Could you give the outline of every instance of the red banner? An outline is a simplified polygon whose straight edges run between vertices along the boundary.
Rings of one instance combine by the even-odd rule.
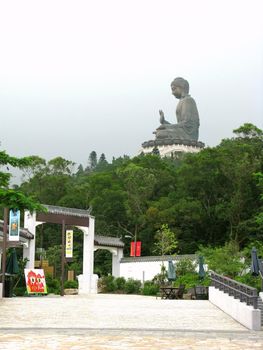
[[[135,254],[135,248],[134,250],[135,246],[135,242],[131,242],[130,247],[130,256],[134,256]]]
[[[136,244],[136,256],[141,256],[141,241],[137,241]]]
[[[135,246],[135,242],[131,242],[130,251],[130,256],[141,256],[141,241],[137,241],[136,244],[136,249]]]

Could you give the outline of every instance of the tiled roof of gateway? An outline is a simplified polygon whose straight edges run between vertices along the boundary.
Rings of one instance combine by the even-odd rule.
[[[58,206],[47,205],[43,205],[47,210],[48,213],[56,214],[60,214],[73,216],[82,217],[89,217],[90,215],[90,209],[86,210],[82,209],[71,208],[67,208]]]
[[[94,244],[97,245],[101,246],[118,247],[124,247],[124,243],[122,242],[120,238],[116,237],[114,237],[98,235],[95,234],[94,239]]]
[[[24,228],[20,228],[20,233],[19,233],[21,237],[28,239],[33,239],[34,237],[34,236],[29,230]],[[0,220],[0,234],[2,237],[3,233],[3,222],[4,221]]]
[[[136,262],[147,262],[164,261],[175,260],[179,260],[187,258],[193,260],[197,258],[197,255],[193,254],[188,254],[190,255],[177,255],[155,256],[150,256],[132,257],[125,257],[121,259],[121,263]]]

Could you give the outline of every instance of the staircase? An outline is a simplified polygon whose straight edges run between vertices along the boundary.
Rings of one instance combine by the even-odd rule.
[[[258,309],[262,310],[261,311],[261,326],[263,326],[263,302],[261,298],[259,296],[258,299]]]

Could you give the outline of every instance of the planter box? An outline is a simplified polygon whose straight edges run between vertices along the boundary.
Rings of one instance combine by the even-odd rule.
[[[66,295],[77,295],[78,293],[78,289],[68,288],[70,289],[64,289],[65,296]]]

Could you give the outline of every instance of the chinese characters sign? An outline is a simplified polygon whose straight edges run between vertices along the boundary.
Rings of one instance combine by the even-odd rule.
[[[65,254],[66,258],[72,258],[73,256],[73,230],[66,230],[66,242],[65,251],[66,249]]]

